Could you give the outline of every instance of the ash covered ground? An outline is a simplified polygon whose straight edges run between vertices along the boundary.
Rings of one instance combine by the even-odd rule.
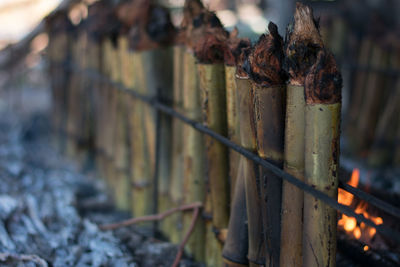
[[[105,184],[96,176],[95,171],[87,167],[83,170],[81,165],[65,158],[52,148],[49,118],[49,93],[46,89],[36,90],[26,87],[22,90],[2,91],[0,95],[0,266],[131,266],[171,266],[177,251],[177,246],[153,237],[152,231],[143,227],[127,227],[112,231],[100,231],[96,225],[128,219],[128,214],[116,211],[106,192]],[[180,266],[199,266],[184,257]]]

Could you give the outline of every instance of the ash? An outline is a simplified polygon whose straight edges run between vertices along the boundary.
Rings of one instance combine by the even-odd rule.
[[[87,168],[83,172],[78,165],[68,161],[52,149],[49,120],[43,113],[22,117],[14,113],[6,112],[3,108],[0,112],[0,266],[120,266],[171,266],[177,251],[177,246],[155,238],[149,229],[136,227],[123,228],[113,231],[99,231],[97,224],[113,222],[128,218],[128,215],[115,210],[106,192],[104,183],[96,177],[95,172]],[[179,266],[199,266],[184,258]]]

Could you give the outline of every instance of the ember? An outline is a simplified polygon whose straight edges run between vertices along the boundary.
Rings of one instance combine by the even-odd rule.
[[[348,235],[353,237],[367,244],[371,245],[371,242],[376,233],[376,229],[368,226],[363,223],[358,224],[355,218],[344,215],[344,213],[338,222],[339,229],[343,229]],[[377,225],[383,224],[383,219],[380,217],[376,217],[372,215],[367,211],[369,205],[365,202],[361,201],[356,204],[355,212],[358,214],[362,214],[365,218],[372,220]],[[350,206],[355,205],[356,201],[354,201],[354,195],[343,190],[339,188],[338,202],[344,205]],[[359,183],[360,173],[358,169],[354,169],[352,173],[351,179],[349,180],[348,184],[354,187],[357,187]],[[370,248],[368,246],[364,246],[364,251],[366,251]]]

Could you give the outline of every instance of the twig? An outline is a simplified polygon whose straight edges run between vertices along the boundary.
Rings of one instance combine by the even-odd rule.
[[[18,254],[4,253],[0,253],[0,261],[2,261],[4,262],[8,260],[9,259],[20,261],[31,261],[36,263],[43,267],[48,267],[48,265],[46,261],[37,255]]]
[[[180,206],[166,211],[162,213],[145,216],[130,219],[120,222],[105,225],[101,225],[100,224],[99,229],[104,230],[112,230],[124,227],[142,222],[155,221],[159,221],[179,211],[184,211],[188,210],[197,209],[197,210],[202,207],[202,203],[198,202],[197,202],[189,204]]]
[[[179,246],[178,251],[173,264],[172,267],[177,267],[180,261],[184,251],[184,248],[190,236],[194,229],[195,224],[198,217],[201,206],[195,206],[194,208],[194,212],[192,218],[190,226],[186,234],[185,235],[183,240]]]

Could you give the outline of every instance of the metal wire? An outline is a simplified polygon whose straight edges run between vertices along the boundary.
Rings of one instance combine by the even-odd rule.
[[[366,218],[361,214],[357,214],[348,206],[341,204],[326,194],[303,182],[255,154],[234,143],[227,138],[213,131],[199,122],[190,119],[175,110],[171,107],[158,101],[155,97],[150,97],[123,86],[121,83],[112,81],[110,78],[104,76],[96,70],[88,69],[83,70],[75,65],[70,64],[62,64],[76,72],[83,73],[92,79],[100,80],[128,93],[134,97],[152,106],[156,109],[182,121],[197,130],[215,139],[229,148],[234,150],[240,154],[269,170],[278,177],[292,184],[305,192],[322,201],[331,207],[348,216],[353,217],[359,222],[362,222],[371,227],[377,228],[376,231],[400,244],[400,233],[384,225],[377,225],[371,220]],[[351,186],[342,184],[342,188],[374,206],[400,219],[400,210],[392,205]]]

